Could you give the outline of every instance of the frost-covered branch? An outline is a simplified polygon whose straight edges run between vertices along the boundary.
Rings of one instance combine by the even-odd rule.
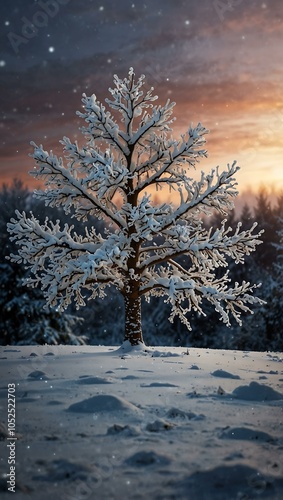
[[[225,257],[230,257],[237,263],[244,263],[244,257],[251,254],[261,242],[258,238],[263,232],[262,230],[257,234],[252,233],[258,224],[254,223],[250,230],[240,231],[241,223],[238,224],[234,234],[230,235],[233,230],[229,227],[225,230],[225,219],[221,227],[213,232],[202,229],[200,224],[198,227],[177,224],[162,234],[165,236],[165,241],[162,246],[150,247],[148,251],[145,246],[142,253],[142,260],[140,264],[140,269],[144,270],[149,266],[157,265],[183,255],[187,255],[194,266],[204,269],[211,269],[221,267],[226,267],[228,263]]]
[[[17,255],[11,255],[11,261],[19,263],[24,263],[35,277],[28,279],[27,284],[33,287],[41,284],[46,296],[48,305],[64,307],[68,306],[73,295],[78,306],[83,305],[83,297],[80,292],[80,288],[85,288],[93,291],[93,284],[102,284],[102,289],[105,284],[111,283],[121,288],[123,287],[123,273],[126,269],[126,261],[130,252],[123,234],[112,235],[106,240],[92,228],[91,231],[85,230],[85,237],[79,236],[73,232],[73,227],[66,224],[62,230],[58,220],[55,225],[47,218],[42,226],[33,215],[29,218],[23,213],[16,211],[17,219],[12,219],[8,226],[8,231],[12,234],[11,239],[16,240],[20,248]]]
[[[215,278],[213,274],[208,272],[204,278],[204,273],[194,273],[194,278],[188,276],[187,272],[183,273],[181,268],[173,270],[169,268],[160,267],[156,272],[151,269],[150,274],[144,275],[141,290],[141,294],[146,296],[147,300],[152,296],[167,296],[166,302],[171,303],[172,312],[168,320],[172,322],[176,316],[185,324],[188,329],[192,329],[191,328],[187,315],[193,310],[205,316],[202,306],[203,299],[209,301],[220,315],[221,320],[228,326],[230,326],[230,321],[229,314],[231,314],[238,323],[241,324],[241,312],[252,312],[248,305],[257,304],[264,304],[262,300],[252,295],[253,291],[258,286],[243,281],[240,286],[237,282],[234,287],[228,287],[227,283],[230,281],[228,277],[228,271],[220,280]]]
[[[192,217],[197,219],[201,213],[210,215],[213,208],[225,216],[229,211],[234,208],[233,199],[238,193],[236,189],[237,184],[235,181],[234,175],[239,169],[235,161],[232,166],[228,165],[227,171],[219,172],[218,168],[212,170],[210,174],[205,174],[202,171],[200,181],[193,181],[184,185],[188,195],[185,200],[181,187],[179,191],[181,198],[181,203],[174,213],[164,221],[163,231],[173,225],[182,220],[186,220],[190,221]]]
[[[115,89],[109,89],[113,99],[106,99],[106,101],[112,109],[119,111],[122,115],[122,121],[125,125],[124,131],[120,133],[132,151],[135,145],[139,143],[149,130],[156,129],[160,131],[166,130],[170,130],[169,126],[172,122],[171,117],[173,108],[175,103],[168,100],[164,106],[155,106],[151,103],[156,101],[158,97],[152,95],[153,86],[148,91],[144,92],[142,88],[144,84],[145,75],[141,75],[135,82],[135,74],[133,68],[130,68],[128,78],[120,79],[116,74],[114,77]],[[134,130],[135,118],[141,118]],[[152,109],[151,114],[146,110]]]
[[[68,169],[64,167],[62,158],[59,158],[51,152],[50,154],[41,147],[32,142],[34,148],[34,152],[32,156],[36,160],[37,168],[30,172],[32,176],[43,179],[48,186],[56,186],[52,188],[50,187],[45,191],[35,191],[35,195],[45,199],[45,204],[52,207],[62,205],[66,213],[69,213],[72,206],[76,209],[76,217],[86,219],[88,215],[94,215],[102,217],[107,217],[121,228],[125,226],[124,222],[109,206],[103,198],[106,189],[103,183],[96,193],[92,193],[89,184],[91,176],[86,179],[80,178],[77,171],[71,165]],[[101,171],[97,171],[97,177],[101,179]],[[96,185],[100,180],[96,179]],[[98,192],[100,188],[103,192]],[[109,177],[107,181],[109,184]]]
[[[129,154],[129,150],[120,132],[117,124],[109,111],[105,111],[105,107],[98,101],[95,94],[89,97],[84,94],[82,100],[85,109],[85,113],[77,111],[77,115],[85,120],[90,125],[87,127],[82,127],[82,131],[86,136],[90,136],[94,140],[98,139],[107,141],[126,156]]]
[[[191,127],[188,131],[187,136],[182,136],[182,141],[161,141],[155,135],[149,142],[149,149],[155,153],[148,160],[144,162],[137,168],[137,172],[140,173],[153,169],[155,171],[144,180],[138,184],[136,190],[140,192],[149,186],[162,181],[162,177],[165,173],[174,174],[176,184],[186,182],[186,177],[185,170],[179,168],[183,164],[187,164],[192,167],[203,157],[207,157],[207,151],[201,148],[205,143],[204,134],[209,132],[200,123],[194,128]]]

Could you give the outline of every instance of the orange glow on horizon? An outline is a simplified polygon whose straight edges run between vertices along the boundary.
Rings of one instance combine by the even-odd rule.
[[[176,120],[172,125],[172,136],[177,139],[187,130],[191,123],[195,126],[199,121],[210,131],[207,135],[205,148],[208,152],[208,158],[201,161],[192,173],[195,178],[199,178],[201,169],[207,172],[219,165],[220,170],[225,170],[228,164],[236,160],[241,169],[237,174],[238,189],[241,194],[248,189],[255,193],[264,185],[271,191],[280,192],[283,188],[282,148],[283,126],[283,101],[279,97],[279,89],[271,95],[267,88],[258,96],[254,86],[244,84],[235,86],[235,99],[231,101],[231,82],[228,82],[219,89],[210,85],[202,85],[197,90],[197,95],[192,95],[180,86],[173,88],[165,98],[161,89],[159,100],[160,105],[169,97],[177,102],[173,112]],[[27,155],[32,149],[28,142],[33,139],[38,143],[43,143],[44,149],[51,149],[60,156],[63,152],[59,141],[63,135],[68,135],[72,141],[76,139],[81,145],[85,141],[78,128],[82,124],[74,115],[73,120],[51,117],[47,116],[45,124],[46,130],[43,130],[43,124],[37,127],[36,118],[25,130],[24,142],[19,145],[13,145],[13,152],[10,145],[6,145],[5,150],[6,156],[2,158],[0,182],[10,184],[13,178],[20,178],[30,189],[39,188],[39,183],[27,174],[34,167],[34,160]],[[34,132],[35,127],[37,132],[37,137],[30,137]],[[245,88],[247,93],[243,95]]]

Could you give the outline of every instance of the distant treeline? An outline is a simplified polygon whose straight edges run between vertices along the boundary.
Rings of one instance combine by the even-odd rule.
[[[260,229],[264,229],[263,242],[256,251],[247,258],[244,265],[231,263],[229,268],[232,282],[250,281],[263,284],[255,293],[266,301],[266,305],[254,307],[254,314],[244,314],[242,327],[234,323],[229,329],[219,321],[218,315],[208,303],[205,311],[206,316],[199,317],[198,313],[192,313],[190,320],[192,329],[190,332],[177,320],[172,324],[168,322],[169,308],[162,298],[153,298],[150,303],[143,303],[143,328],[148,344],[155,345],[208,347],[213,348],[270,351],[283,351],[282,319],[283,315],[283,285],[282,281],[283,253],[282,229],[283,221],[283,192],[278,195],[275,201],[271,204],[267,191],[262,189],[258,194],[252,206],[247,203],[239,210],[230,212],[225,225],[235,228],[240,220],[244,229],[248,229],[256,220]],[[3,184],[0,190],[0,306],[1,310],[0,323],[0,344],[78,344],[84,342],[91,344],[118,345],[123,341],[123,299],[113,288],[104,300],[89,301],[87,306],[78,311],[71,307],[64,313],[45,307],[45,300],[40,289],[34,289],[23,285],[23,280],[28,277],[24,264],[11,263],[5,256],[18,252],[16,242],[10,241],[6,223],[14,216],[15,210],[31,212],[43,223],[47,216],[52,220],[60,219],[62,225],[70,220],[60,208],[47,208],[43,202],[35,198],[20,180],[15,180],[10,186]],[[216,214],[205,220],[206,225],[215,228],[221,225],[223,217]],[[83,233],[85,224],[73,218],[71,222],[78,233]],[[102,234],[104,230],[103,222],[92,219],[86,225],[95,226]]]

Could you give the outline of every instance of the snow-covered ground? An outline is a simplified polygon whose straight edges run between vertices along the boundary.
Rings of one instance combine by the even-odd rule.
[[[212,499],[233,500],[260,498],[283,500],[283,356],[278,353],[245,352],[187,348],[148,348],[146,353],[138,349],[131,353],[125,344],[123,348],[90,346],[30,346],[2,347],[0,351],[0,408],[1,412],[0,441],[1,450],[0,473],[1,499],[12,498],[7,489],[9,444],[7,429],[8,384],[16,383],[16,498],[49,500],[124,499],[164,500],[168,499],[208,500]]]

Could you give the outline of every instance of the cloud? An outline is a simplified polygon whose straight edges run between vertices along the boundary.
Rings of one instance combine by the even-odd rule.
[[[43,142],[47,149],[56,149],[60,138],[65,134],[73,137],[77,132],[79,122],[74,112],[81,107],[81,92],[95,93],[102,102],[108,94],[107,88],[113,85],[113,72],[124,78],[132,65],[138,75],[145,72],[148,86],[153,85],[162,103],[168,98],[176,101],[174,133],[179,134],[192,122],[202,121],[210,130],[209,143],[213,158],[218,155],[224,158],[237,151],[242,151],[255,161],[258,157],[268,159],[271,153],[278,168],[278,151],[275,147],[282,132],[283,86],[281,58],[282,37],[281,28],[283,5],[281,0],[239,2],[232,11],[227,11],[222,22],[211,0],[197,1],[154,0],[150,2],[122,0],[70,2],[40,32],[23,47],[18,56],[13,53],[6,37],[8,30],[20,31],[22,16],[32,17],[38,8],[37,2],[14,0],[12,9],[3,1],[0,7],[2,19],[10,21],[10,27],[0,26],[3,33],[3,57],[7,65],[1,68],[0,105],[2,112],[2,163],[0,175],[26,170],[26,156],[29,151],[29,141]],[[50,45],[55,47],[54,53],[47,52]],[[259,152],[257,157],[254,145],[258,143]]]

